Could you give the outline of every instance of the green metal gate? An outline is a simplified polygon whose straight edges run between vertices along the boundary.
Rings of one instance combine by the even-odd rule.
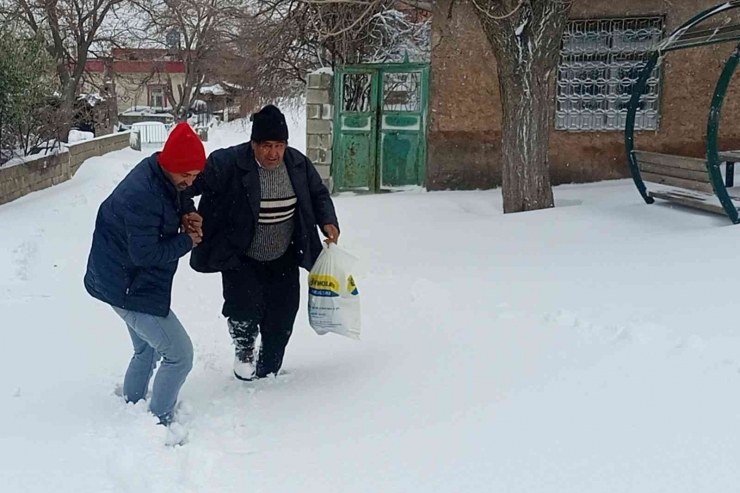
[[[414,185],[423,185],[426,172],[426,152],[427,102],[429,71],[428,64],[403,63],[353,66],[340,68],[335,73],[335,105],[333,159],[333,173],[336,191],[370,191],[391,190]]]

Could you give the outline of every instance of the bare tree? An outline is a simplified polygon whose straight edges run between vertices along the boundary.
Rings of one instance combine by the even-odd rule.
[[[255,23],[249,21],[251,17],[242,20],[243,24],[238,35],[220,47],[219,51],[211,58],[210,73],[212,78],[233,83],[239,86],[238,94],[243,112],[247,113],[267,103],[286,98],[293,98],[302,94],[304,90],[303,85],[296,82],[304,78],[302,56],[295,52],[290,52],[294,59],[289,59],[285,52],[278,53],[275,45],[264,44],[265,32],[259,29]]]
[[[422,20],[417,22],[395,9],[396,3],[392,0],[223,0],[206,2],[161,0],[153,4],[139,0],[135,3],[148,20],[138,29],[145,34],[137,37],[144,46],[163,46],[168,33],[178,32],[184,41],[179,51],[186,64],[186,83],[180,88],[172,87],[171,93],[182,114],[194,101],[203,82],[231,82],[238,85],[242,106],[249,110],[269,101],[296,96],[303,93],[307,73],[319,67],[333,67],[339,64],[394,60],[401,61],[406,53],[413,59],[428,58],[430,22]],[[201,27],[209,23],[208,18],[216,19],[209,38],[205,36],[209,31]],[[179,16],[173,16],[175,5]]]
[[[496,57],[503,114],[502,146],[503,150],[503,187],[504,213],[553,208],[554,204],[548,166],[549,133],[551,121],[552,74],[557,65],[562,36],[573,0],[472,0],[478,16]]]
[[[126,0],[5,0],[0,5],[0,12],[4,17],[14,19],[27,29],[45,39],[47,51],[55,63],[62,103],[60,110],[66,123],[61,130],[60,140],[66,141],[72,122],[73,109],[85,70],[91,47],[100,40],[99,36],[106,18],[115,8]]]
[[[386,62],[396,62],[401,61],[408,57],[409,61],[428,61],[431,54],[431,17],[424,18],[417,15],[412,17],[407,12],[391,9],[374,15],[372,28],[370,36],[377,41],[374,43],[375,53],[370,56],[369,61],[381,63]]]
[[[176,82],[170,73],[162,67],[159,73],[164,76],[168,86],[166,94],[174,115],[179,120],[186,118],[188,111],[198,97],[199,91],[219,59],[223,58],[219,54],[224,43],[233,37],[237,30],[237,20],[244,15],[244,0],[135,0],[134,4],[139,13],[143,14],[138,26],[133,27],[139,46],[152,47],[165,47],[175,56],[184,62],[185,68],[184,79]]]
[[[273,54],[274,66],[271,71],[282,72],[283,76],[302,81],[308,71],[318,68],[371,62],[402,61],[406,54],[413,59],[429,59],[430,21],[413,18],[398,10],[400,2],[393,0],[257,0],[258,9],[254,14],[254,20],[263,34],[262,51]]]

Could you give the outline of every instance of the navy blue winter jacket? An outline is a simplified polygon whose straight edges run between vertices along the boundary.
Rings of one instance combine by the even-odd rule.
[[[116,307],[163,317],[168,315],[170,310],[172,284],[179,260],[192,249],[192,240],[188,234],[179,232],[181,215],[178,209],[179,202],[176,189],[159,165],[156,153],[137,165],[102,204],[98,213],[84,283],[89,294],[97,299]]]

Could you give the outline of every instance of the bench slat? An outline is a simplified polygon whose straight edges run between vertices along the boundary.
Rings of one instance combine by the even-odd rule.
[[[660,192],[652,191],[648,193],[652,197],[677,203],[684,206],[701,209],[710,212],[725,215],[726,213],[723,208],[719,205],[714,204],[701,201],[688,196],[669,192]]]
[[[714,193],[712,185],[708,183],[703,183],[691,180],[687,180],[679,178],[654,174],[645,172],[641,174],[645,181],[681,188],[712,194]]]
[[[740,151],[736,150],[732,151],[719,151],[719,158],[720,162],[730,161],[735,163],[740,162]]]
[[[706,161],[702,159],[662,154],[644,151],[637,151],[636,149],[635,153],[638,163],[647,163],[674,168],[689,169],[687,170],[702,171],[707,172]]]
[[[702,171],[698,171],[687,169],[662,166],[650,163],[641,163],[640,167],[641,171],[657,175],[672,177],[695,181],[703,183],[710,183],[709,175],[706,170]]]

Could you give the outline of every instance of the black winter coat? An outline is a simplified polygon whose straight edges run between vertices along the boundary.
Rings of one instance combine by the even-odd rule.
[[[190,264],[193,269],[205,273],[222,271],[238,268],[254,236],[259,216],[261,191],[258,168],[251,145],[247,143],[215,151],[209,156],[205,169],[190,188],[181,194],[184,200],[182,208],[184,212],[196,211],[192,197],[202,195],[197,211],[203,218],[203,242],[192,252]],[[333,203],[328,191],[311,161],[298,150],[288,147],[284,155],[284,162],[297,197],[296,222],[294,237],[300,265],[309,271],[323,248],[316,228],[329,224],[339,227]]]

